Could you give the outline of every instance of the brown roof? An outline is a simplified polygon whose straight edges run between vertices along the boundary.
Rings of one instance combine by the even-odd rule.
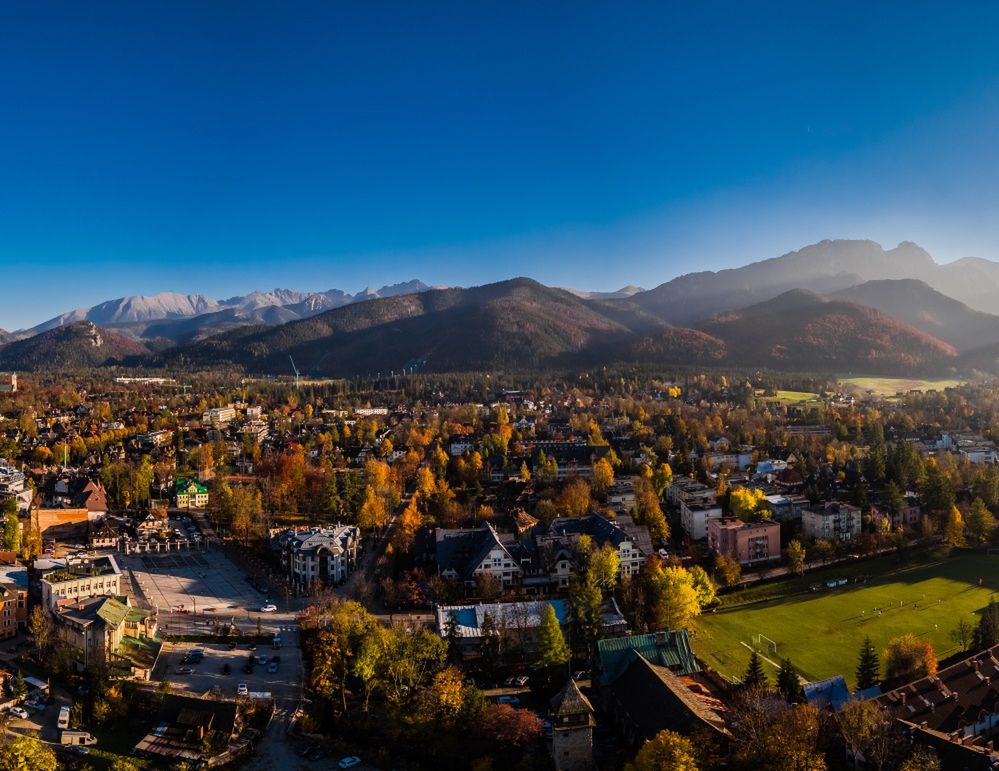
[[[550,702],[553,715],[557,717],[586,714],[592,714],[594,710],[588,699],[581,692],[575,680],[570,678],[563,688]]]

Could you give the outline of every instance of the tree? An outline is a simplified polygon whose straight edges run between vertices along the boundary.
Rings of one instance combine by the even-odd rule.
[[[669,730],[663,730],[651,739],[647,740],[638,753],[634,762],[634,771],[698,771],[698,765],[696,761],[696,754],[693,743],[687,737]]]
[[[952,640],[958,645],[961,651],[968,650],[974,638],[975,627],[966,619],[962,617],[959,620],[957,625],[950,635]]]
[[[965,534],[969,542],[974,545],[981,545],[987,543],[996,525],[996,519],[989,510],[982,498],[975,498],[971,505],[966,522]]]
[[[931,459],[926,463],[926,473],[922,483],[919,487],[919,494],[920,504],[923,509],[930,512],[944,512],[948,510],[954,505],[955,497],[954,491],[950,481],[942,471],[935,460]]]
[[[766,506],[766,494],[761,490],[756,488],[740,487],[731,492],[729,498],[729,504],[731,515],[746,521],[750,521],[769,517],[769,510]]]
[[[964,547],[966,542],[965,535],[965,524],[960,511],[956,505],[951,505],[944,528],[944,541],[953,547]]]
[[[11,687],[14,698],[20,701],[26,698],[28,694],[28,688],[22,672],[18,670]]]
[[[487,676],[491,676],[499,665],[501,652],[500,648],[501,640],[498,628],[492,615],[488,612],[484,614],[481,627],[480,661],[483,671]]]
[[[884,653],[886,678],[890,680],[898,679],[903,680],[912,680],[934,674],[937,669],[937,662],[932,644],[909,633],[892,639]]]
[[[661,499],[672,483],[673,475],[671,467],[666,463],[662,463],[654,471],[651,478],[651,483],[657,496]]]
[[[589,512],[591,500],[590,485],[585,481],[575,477],[567,483],[559,494],[556,500],[556,506],[560,515],[570,517],[582,517]]]
[[[786,554],[789,568],[792,572],[799,576],[803,575],[804,569],[806,552],[804,546],[797,539],[790,541],[786,550]]]
[[[793,703],[802,701],[804,696],[799,676],[790,659],[784,658],[778,673],[776,684],[777,690],[787,702]]]
[[[543,611],[538,633],[538,652],[535,664],[536,668],[541,669],[566,665],[570,659],[570,652],[557,618],[554,607],[551,603],[548,603]]]
[[[699,608],[703,609],[712,605],[717,601],[717,588],[712,580],[705,570],[700,565],[695,565],[688,570],[693,586],[697,594]]]
[[[1,509],[4,517],[3,548],[6,551],[18,552],[20,549],[20,525],[17,508],[17,501],[14,497],[5,501]]]
[[[377,491],[374,485],[370,484],[366,487],[364,500],[357,518],[357,525],[363,530],[382,529],[388,521],[388,513],[385,500]]]
[[[854,754],[858,753],[862,755],[868,768],[878,769],[895,768],[901,757],[907,744],[893,717],[876,702],[872,700],[850,700],[836,716],[836,723],[845,744]]]
[[[720,553],[716,555],[714,565],[714,572],[722,586],[729,587],[736,585],[739,581],[741,577],[741,566],[735,559],[727,555]]]
[[[860,651],[856,673],[856,690],[865,690],[874,686],[880,681],[880,660],[877,652],[869,636],[864,641]]]
[[[422,517],[418,504],[418,494],[416,494],[399,517],[392,534],[392,543],[394,548],[401,553],[408,553],[412,547],[417,532],[422,524]]]
[[[763,665],[762,661],[757,652],[755,650],[751,652],[748,666],[746,672],[743,677],[743,686],[747,688],[768,688],[768,680]]]
[[[0,771],[57,771],[57,760],[54,751],[34,737],[21,735],[0,745]]]
[[[51,622],[49,618],[44,612],[41,607],[36,606],[32,610],[28,620],[28,631],[34,642],[36,650],[41,654],[48,650],[51,639],[52,631]]]
[[[899,771],[941,771],[942,767],[941,762],[937,756],[932,750],[922,747],[917,747],[913,752],[899,767]]]
[[[995,600],[991,600],[982,613],[973,636],[973,645],[976,650],[983,650],[999,643],[999,607]]]
[[[639,524],[643,524],[647,527],[654,542],[660,542],[668,540],[670,535],[670,530],[661,507],[659,498],[656,494],[650,481],[642,476],[635,481],[634,488],[636,502],[633,511],[635,521]]]
[[[643,577],[646,591],[649,620],[653,628],[670,630],[689,629],[701,610],[693,580],[689,572],[681,567],[664,567],[657,561],[647,564],[640,575]]]
[[[569,606],[574,632],[572,638],[574,649],[581,655],[589,651],[599,638],[602,630],[602,617],[601,613],[603,598],[601,590],[593,571],[588,569],[573,578],[569,587]]]
[[[607,458],[602,458],[594,464],[592,474],[592,484],[593,488],[597,493],[602,494],[614,484],[614,470]]]
[[[543,721],[530,710],[517,709],[508,704],[486,703],[474,730],[501,750],[512,749],[518,750],[540,737]]]

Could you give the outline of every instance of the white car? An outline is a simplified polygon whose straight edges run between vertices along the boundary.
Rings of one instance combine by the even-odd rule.
[[[15,706],[10,709],[10,714],[22,719],[29,719],[29,714],[25,708]]]
[[[237,687],[237,696],[243,697],[248,696],[248,687],[246,683],[239,683]]]
[[[277,606],[271,603],[269,603],[264,605],[260,608],[260,612],[268,613],[277,611]]]
[[[351,768],[360,764],[362,760],[356,756],[349,756],[342,758],[339,762],[339,768],[344,769]]]

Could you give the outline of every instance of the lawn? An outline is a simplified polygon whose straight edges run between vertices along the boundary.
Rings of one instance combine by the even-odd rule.
[[[835,576],[850,577],[850,584],[814,593],[806,591],[753,603],[753,592],[773,595],[778,585],[772,584],[730,596],[743,604],[703,615],[697,622],[692,645],[701,660],[726,675],[738,677],[745,671],[753,639],[761,634],[777,643],[777,654],[771,652],[766,642],[758,646],[761,654],[776,662],[788,656],[807,680],[818,680],[842,673],[852,688],[858,651],[865,636],[869,635],[880,652],[893,637],[911,632],[932,642],[939,660],[958,651],[950,636],[962,616],[975,626],[979,612],[999,590],[999,557],[967,554],[945,558],[923,556],[917,564],[900,565],[894,557],[855,563],[843,569],[830,568],[791,582],[788,591]],[[866,573],[871,577],[866,583],[853,582],[854,577]]]
[[[776,390],[773,396],[764,396],[762,390],[757,391],[757,401],[762,403],[778,401],[786,405],[796,405],[801,403],[819,399],[819,394],[812,392],[807,392],[784,390]]]
[[[871,391],[879,395],[893,395],[900,392],[904,393],[911,390],[925,391],[930,390],[940,390],[961,385],[962,381],[954,379],[927,380],[921,379],[870,377],[851,377],[839,379],[840,384],[844,386],[854,386],[865,392]]]

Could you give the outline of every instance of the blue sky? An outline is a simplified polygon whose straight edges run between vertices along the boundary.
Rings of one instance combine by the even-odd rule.
[[[999,5],[904,2],[766,3],[365,2],[233,2],[7,3],[0,10],[0,328],[25,327],[67,309],[127,294],[169,290],[225,297],[255,288],[357,289],[419,277],[427,282],[468,285],[524,274],[555,285],[608,290],[629,283],[652,286],[683,272],[724,267],[769,257],[824,238],[868,237],[888,245],[914,239],[943,262],[970,254],[999,259],[998,216],[999,49],[994,44]]]

